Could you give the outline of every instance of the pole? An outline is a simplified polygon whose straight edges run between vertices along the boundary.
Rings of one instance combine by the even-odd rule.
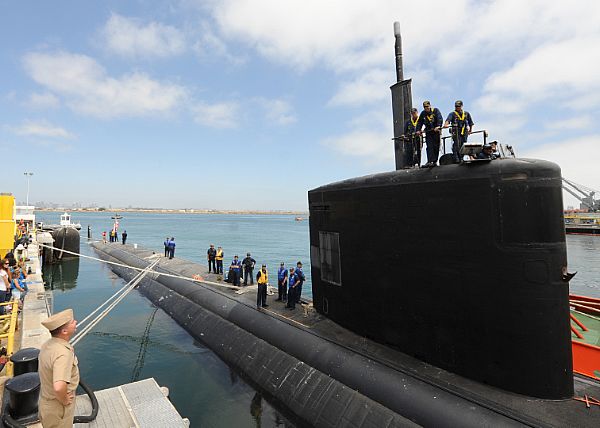
[[[27,183],[27,188],[26,201],[26,205],[29,206],[29,199],[30,183],[30,179],[33,174],[32,172],[24,172],[25,177],[26,175]]]

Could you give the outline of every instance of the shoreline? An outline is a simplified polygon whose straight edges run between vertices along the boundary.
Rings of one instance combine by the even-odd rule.
[[[261,211],[259,210],[228,210],[206,209],[166,209],[144,208],[114,208],[101,210],[97,209],[88,209],[84,208],[74,209],[50,208],[37,208],[36,206],[35,211],[44,212],[57,212],[84,213],[88,212],[95,213],[148,213],[171,214],[221,214],[244,215],[289,215],[304,216],[308,217],[308,211],[274,210]]]

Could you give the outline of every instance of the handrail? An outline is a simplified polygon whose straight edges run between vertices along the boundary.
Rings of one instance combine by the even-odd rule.
[[[0,320],[9,319],[9,328],[7,333],[0,334],[0,339],[7,338],[7,344],[6,348],[7,352],[6,356],[8,360],[6,364],[6,372],[7,376],[12,377],[13,375],[13,364],[10,358],[12,356],[14,349],[14,337],[17,326],[18,318],[18,303],[19,301],[15,299],[9,302],[0,303],[0,306],[11,306],[11,315],[4,315],[0,316]]]

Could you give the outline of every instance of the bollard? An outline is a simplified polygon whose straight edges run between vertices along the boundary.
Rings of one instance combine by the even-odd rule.
[[[8,407],[8,411],[11,417],[18,421],[28,420],[32,418],[37,419],[39,394],[40,392],[40,381],[38,372],[22,374],[8,380],[5,385],[5,390],[9,392]]]
[[[10,358],[10,360],[13,364],[14,376],[16,376],[27,373],[36,372],[38,371],[38,358],[40,350],[36,348],[24,348],[13,354]]]

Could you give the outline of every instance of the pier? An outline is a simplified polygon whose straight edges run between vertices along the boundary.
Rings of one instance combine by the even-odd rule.
[[[99,405],[98,414],[94,421],[87,423],[76,423],[74,427],[123,428],[137,427],[142,428],[152,428],[189,427],[189,421],[181,416],[169,400],[167,388],[161,388],[152,377],[137,382],[121,385],[95,392]],[[52,242],[49,232],[33,232],[32,240],[25,253],[25,269],[32,269],[27,278],[28,292],[24,300],[23,308],[17,322],[13,353],[24,348],[40,348],[44,342],[51,337],[49,332],[41,323],[53,312],[52,293],[44,288],[38,243]],[[88,395],[77,395],[75,415],[90,415],[92,407]],[[12,375],[12,363],[8,362],[0,374],[0,402],[4,402],[4,384]],[[26,426],[33,428],[42,428],[41,423],[37,422]]]

